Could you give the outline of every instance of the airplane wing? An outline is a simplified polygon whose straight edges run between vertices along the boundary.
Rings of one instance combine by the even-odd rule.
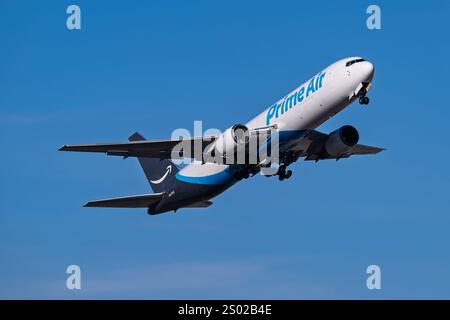
[[[357,144],[346,152],[338,157],[329,156],[329,155],[325,156],[319,155],[321,154],[310,153],[305,157],[305,161],[318,160],[333,159],[337,160],[350,157],[350,156],[355,155],[363,155],[376,154],[386,149],[376,147],[359,144]]]
[[[196,160],[204,161],[202,152],[217,139],[217,136],[204,136],[177,140],[147,140],[131,141],[119,143],[93,144],[64,145],[57,150],[60,151],[92,152],[103,153],[112,156],[121,156],[125,158],[130,157],[143,157],[165,159],[180,159],[184,157],[189,157]],[[268,131],[272,127],[264,127],[251,130],[252,136],[257,136]],[[197,149],[201,152],[196,153]],[[132,137],[137,134],[136,132]]]
[[[315,161],[327,159],[334,159],[338,160],[342,158],[347,158],[353,155],[361,155],[376,154],[386,149],[381,148],[369,146],[358,144],[354,146],[345,153],[338,157],[334,157],[323,153],[324,146],[328,137],[328,135],[315,130],[312,130],[306,137],[311,141],[308,148],[305,153],[305,161],[315,160]]]
[[[64,145],[58,149],[62,151],[93,152],[103,153],[114,156],[133,157],[144,157],[164,159],[179,159],[184,156],[193,158],[197,160],[204,161],[202,153],[196,154],[193,150],[199,150],[196,146],[201,146],[201,150],[205,150],[207,146],[214,142],[217,137],[213,136],[205,136],[179,140],[153,140],[133,141],[120,143],[98,144]],[[376,154],[386,149],[358,144],[346,152],[338,157],[332,157],[324,153],[323,151],[328,135],[315,130],[309,130],[303,136],[280,147],[280,155],[287,152],[294,153],[296,158],[305,157],[306,161],[310,160],[337,159],[346,158],[353,155]],[[183,154],[183,151],[189,150],[188,154]],[[183,147],[179,148],[182,141]],[[263,130],[255,130],[258,133]]]
[[[141,195],[129,196],[114,198],[98,200],[87,202],[83,207],[104,207],[127,208],[147,208],[151,205],[159,201],[162,197],[164,193],[156,193],[154,194],[145,194]]]
[[[329,159],[334,159],[338,160],[343,158],[347,158],[353,155],[363,155],[376,154],[386,149],[382,148],[358,144],[351,148],[345,153],[338,157],[334,157],[324,153],[324,147],[329,135],[312,129],[296,141],[294,141],[284,148],[283,152],[288,152],[292,151],[296,154],[296,158],[304,157],[306,162],[307,161],[315,160],[314,161]]]
[[[183,157],[183,153],[179,150],[187,150],[189,147],[193,154],[194,146],[198,144],[202,146],[201,150],[203,150],[217,138],[213,136],[208,137],[206,136],[179,140],[153,140],[135,141],[119,143],[97,144],[68,145],[64,145],[57,150],[62,151],[94,152],[104,153],[113,156],[134,157],[146,157],[164,159],[179,158]],[[186,146],[186,149],[180,148],[173,149],[183,141],[183,145]],[[196,160],[202,160],[201,158]]]

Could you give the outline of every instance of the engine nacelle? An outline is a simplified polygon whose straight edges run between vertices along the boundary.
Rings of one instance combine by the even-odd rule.
[[[338,157],[343,154],[358,143],[359,139],[359,134],[356,128],[349,125],[345,125],[329,134],[328,138],[325,145],[325,150],[329,155],[334,157]]]
[[[250,134],[248,128],[244,125],[240,124],[236,124],[224,131],[217,139],[214,144],[214,152],[218,153],[225,156],[232,153],[236,154],[236,151],[243,149],[248,143]]]

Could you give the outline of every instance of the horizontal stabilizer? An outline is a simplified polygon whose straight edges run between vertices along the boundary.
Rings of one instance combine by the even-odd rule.
[[[87,202],[83,207],[104,207],[127,208],[147,208],[159,201],[160,201],[164,193],[155,193],[153,194],[147,194],[130,196],[114,198],[98,200]]]

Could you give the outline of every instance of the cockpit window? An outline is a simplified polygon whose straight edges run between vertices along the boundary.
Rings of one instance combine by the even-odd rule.
[[[347,67],[355,63],[361,62],[366,60],[365,59],[359,58],[360,59],[356,59],[348,61],[346,64]]]

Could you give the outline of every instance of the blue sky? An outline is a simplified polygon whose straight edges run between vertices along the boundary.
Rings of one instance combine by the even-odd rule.
[[[2,150],[0,161],[0,298],[327,298],[450,298],[450,265],[449,128],[448,76],[449,72],[449,1],[413,2],[376,1],[382,12],[382,30],[372,31],[365,28],[367,1],[224,1],[154,1],[150,3],[117,1],[76,1],[82,12],[82,31],[68,31],[65,26],[67,1],[0,1],[0,135]],[[387,151],[379,155],[316,163],[299,162],[293,165],[294,175],[286,182],[259,177],[242,182],[214,200],[214,206],[149,217],[144,210],[96,209],[80,207],[87,200],[149,192],[149,186],[136,160],[92,154],[60,153],[56,151],[61,144],[122,141],[137,130],[148,138],[168,138],[175,127],[193,129],[193,120],[202,120],[204,127],[224,129],[235,123],[244,123],[333,61],[352,55],[360,55],[375,63],[375,75],[370,106],[352,105],[320,128],[327,133],[346,123],[358,127],[362,143],[386,147]],[[65,286],[67,265],[78,264],[82,271],[82,291],[68,291]],[[382,267],[382,290],[367,290],[365,268],[373,263]]]

